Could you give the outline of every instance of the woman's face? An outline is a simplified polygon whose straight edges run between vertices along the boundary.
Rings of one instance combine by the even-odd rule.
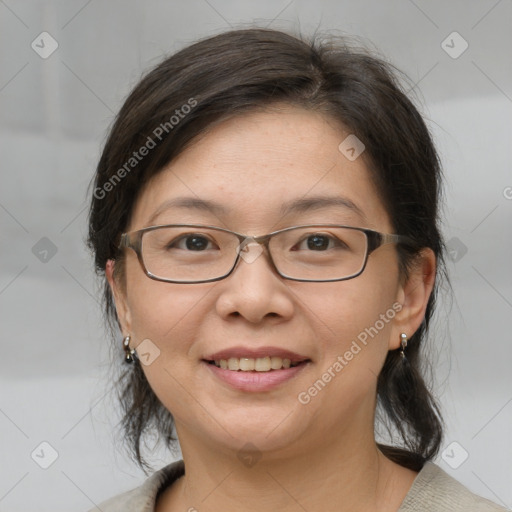
[[[177,284],[154,281],[145,275],[133,251],[127,250],[125,287],[114,286],[117,306],[124,335],[131,334],[133,347],[145,342],[138,351],[151,388],[175,418],[179,439],[192,438],[223,449],[239,449],[249,442],[262,452],[304,449],[332,442],[344,430],[355,432],[372,429],[377,377],[389,349],[398,348],[400,332],[413,326],[404,324],[404,291],[400,283],[396,247],[390,243],[370,254],[365,271],[354,279],[336,282],[300,282],[283,279],[272,268],[266,252],[241,260],[232,274],[221,281],[198,284]],[[337,123],[318,114],[285,106],[279,111],[248,114],[220,123],[155,177],[142,192],[135,206],[128,231],[161,224],[200,224],[218,226],[249,235],[259,235],[301,224],[332,223],[392,232],[390,221],[361,156],[352,162],[337,148],[348,135]],[[235,349],[237,355],[274,355],[289,350],[307,360],[295,369],[248,373],[215,367],[207,362],[214,353]],[[173,198],[189,198],[217,205],[217,209],[163,205]],[[276,371],[289,376],[279,383],[269,384],[269,374]],[[354,209],[341,203],[321,204],[324,198],[342,199]],[[303,200],[311,200],[308,208],[292,208]],[[244,384],[251,375],[262,381]],[[220,373],[231,372],[226,381]]]

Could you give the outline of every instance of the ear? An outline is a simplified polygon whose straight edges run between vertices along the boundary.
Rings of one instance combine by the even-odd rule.
[[[434,252],[429,248],[424,248],[419,253],[411,269],[407,278],[399,287],[397,298],[397,302],[402,305],[402,309],[396,314],[394,319],[389,342],[389,350],[394,350],[399,348],[400,344],[400,334],[405,333],[409,339],[417,331],[424,319],[427,305],[435,282],[436,268],[436,258]]]
[[[127,301],[125,292],[120,284],[114,276],[115,260],[108,259],[105,269],[105,274],[111,289],[113,295],[118,318],[123,337],[130,335],[131,331],[131,313]]]

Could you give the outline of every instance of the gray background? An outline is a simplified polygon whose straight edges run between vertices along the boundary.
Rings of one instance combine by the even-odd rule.
[[[454,1],[263,1],[191,0],[187,2],[77,0],[48,2],[0,0],[0,236],[1,258],[0,281],[1,349],[0,366],[0,511],[85,511],[105,498],[138,485],[145,477],[119,449],[120,439],[113,439],[116,403],[108,393],[109,357],[90,257],[85,248],[87,189],[108,127],[125,96],[144,70],[191,41],[232,27],[261,26],[312,33],[316,29],[361,36],[376,46],[384,55],[411,77],[440,151],[446,174],[445,234],[451,248],[450,268],[454,289],[454,302],[443,301],[431,342],[439,353],[432,363],[447,425],[444,456],[438,458],[439,465],[474,491],[508,507],[512,506],[512,379],[511,374],[512,262],[512,176],[510,158],[512,123],[512,4],[510,0]],[[33,41],[41,47],[42,31],[50,33],[60,46],[49,58],[43,58],[30,46]],[[168,454],[155,454],[152,460],[157,468],[173,460]],[[454,30],[470,45],[460,56],[464,43]],[[44,39],[45,52],[50,48],[50,39]]]

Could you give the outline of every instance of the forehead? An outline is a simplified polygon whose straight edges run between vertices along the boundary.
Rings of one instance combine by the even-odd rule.
[[[241,115],[223,122],[212,128],[151,180],[140,195],[135,207],[131,228],[136,229],[153,224],[202,221],[228,226],[233,229],[252,229],[261,230],[280,221],[291,221],[315,215],[315,222],[342,222],[363,227],[389,229],[387,215],[362,156],[353,161],[346,158],[338,147],[349,134],[339,123],[330,118],[311,111],[284,106],[272,110]],[[327,201],[315,201],[321,197]],[[293,208],[300,203],[301,207]]]

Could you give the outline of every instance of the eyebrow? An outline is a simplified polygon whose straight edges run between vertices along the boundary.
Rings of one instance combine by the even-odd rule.
[[[364,221],[366,221],[366,216],[362,210],[354,202],[347,198],[339,196],[314,196],[303,198],[285,203],[281,206],[280,215],[284,216],[296,213],[305,213],[310,211],[334,207],[341,207],[351,211],[357,215]],[[229,209],[219,203],[203,199],[191,197],[178,197],[166,201],[160,205],[157,209],[151,216],[148,222],[152,224],[159,215],[170,209],[176,208],[209,212],[217,216],[229,214]]]
[[[303,198],[282,204],[281,215],[285,216],[294,213],[304,213],[314,210],[323,209],[335,206],[350,210],[357,215],[363,220],[366,221],[366,216],[360,207],[357,206],[354,202],[347,198],[339,196],[313,196]]]
[[[160,205],[157,209],[151,216],[148,222],[152,224],[156,218],[164,212],[170,209],[177,208],[203,211],[212,213],[216,215],[224,215],[229,211],[222,205],[212,201],[191,197],[178,197],[166,201]]]

